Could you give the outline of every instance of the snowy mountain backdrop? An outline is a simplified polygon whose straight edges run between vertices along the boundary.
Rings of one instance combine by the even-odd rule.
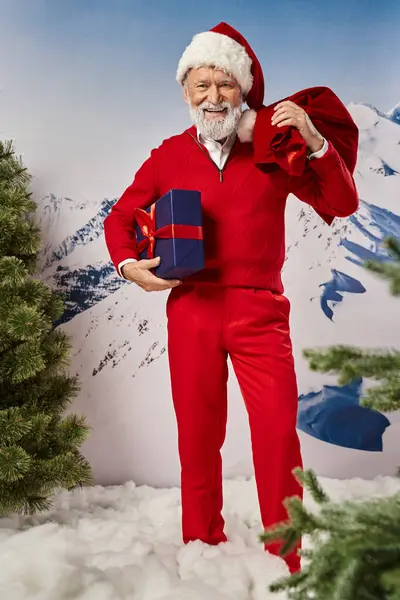
[[[400,104],[386,114],[367,104],[352,104],[348,107],[360,131],[359,156],[355,176],[361,202],[359,212],[348,219],[336,221],[330,228],[313,211],[294,197],[289,198],[287,210],[287,257],[283,274],[287,294],[292,304],[292,332],[300,390],[298,422],[305,461],[322,475],[372,477],[378,473],[393,474],[400,460],[395,441],[400,434],[400,414],[385,415],[360,407],[359,400],[365,381],[339,389],[334,379],[310,372],[302,356],[303,348],[342,342],[368,347],[400,347],[399,300],[390,296],[387,285],[367,272],[362,265],[366,259],[391,260],[381,243],[388,234],[400,238]],[[170,395],[166,349],[165,308],[166,295],[145,293],[120,279],[109,259],[103,236],[103,221],[116,199],[101,199],[94,203],[49,195],[41,201],[39,216],[45,239],[42,261],[42,276],[50,285],[67,294],[66,311],[59,325],[73,336],[75,348],[71,370],[79,373],[82,385],[81,395],[73,409],[87,413],[95,432],[84,447],[100,483],[119,483],[133,478],[138,483],[170,485],[179,483],[179,467],[175,442],[175,422]],[[230,378],[231,409],[225,453],[225,476],[248,476],[252,471],[247,421],[236,381]]]

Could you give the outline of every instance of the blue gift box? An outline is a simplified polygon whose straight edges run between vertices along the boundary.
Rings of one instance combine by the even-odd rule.
[[[202,220],[201,195],[199,191],[189,190],[172,189],[144,211],[138,209],[135,213],[137,223],[136,228],[136,237],[138,245],[154,233],[154,257],[160,256],[161,260],[160,264],[154,271],[156,276],[166,279],[182,279],[204,269],[204,251],[202,235]],[[152,258],[149,246],[139,253],[141,259]],[[147,218],[143,219],[139,213],[147,212]]]

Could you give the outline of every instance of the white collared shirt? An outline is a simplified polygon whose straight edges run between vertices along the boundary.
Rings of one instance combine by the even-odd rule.
[[[234,132],[227,138],[223,144],[215,140],[203,137],[198,131],[197,138],[200,143],[205,146],[209,153],[213,161],[217,166],[221,170],[222,170],[227,160],[234,145],[236,138],[236,132]]]
[[[206,148],[209,153],[211,158],[220,170],[222,170],[229,156],[235,142],[237,134],[234,132],[227,138],[223,144],[215,140],[203,137],[198,131],[197,136],[198,141]],[[328,144],[326,139],[324,139],[324,146],[318,151],[309,155],[308,158],[313,159],[321,158],[325,154],[328,149]],[[121,268],[126,264],[137,261],[133,258],[127,258],[119,263],[118,268],[119,275],[122,277]]]

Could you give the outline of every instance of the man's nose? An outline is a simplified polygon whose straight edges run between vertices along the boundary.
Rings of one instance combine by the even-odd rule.
[[[221,100],[221,96],[220,91],[218,86],[214,84],[209,88],[208,99],[211,103],[217,105],[219,104]]]

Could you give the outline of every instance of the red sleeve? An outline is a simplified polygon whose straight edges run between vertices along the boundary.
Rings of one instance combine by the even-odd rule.
[[[334,217],[348,217],[358,209],[359,203],[358,193],[352,175],[347,168],[344,162],[332,144],[328,141],[328,150],[321,158],[317,158],[307,161],[307,167],[302,176],[290,176],[289,193],[293,193],[297,198],[311,206],[330,224]]]
[[[104,221],[104,231],[106,244],[112,261],[118,272],[118,265],[127,258],[139,258],[136,247],[135,226],[134,210],[137,208],[146,208],[158,199],[156,159],[156,154],[157,150],[153,150],[150,156],[143,164],[136,174],[133,182],[125,191],[119,199],[113,206],[109,214]]]

